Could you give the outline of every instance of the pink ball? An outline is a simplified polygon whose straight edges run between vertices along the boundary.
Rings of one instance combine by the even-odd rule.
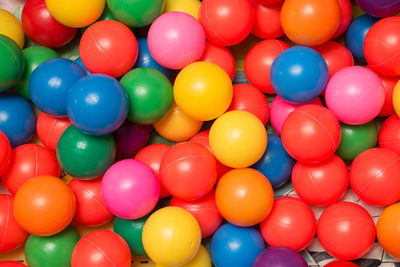
[[[378,75],[368,68],[357,66],[350,66],[342,69],[332,76],[332,77],[328,83],[325,93],[326,106],[331,110],[340,121],[349,124],[356,125],[363,124],[372,120],[378,115],[384,103],[385,97],[385,93],[382,82]]]
[[[167,12],[156,19],[151,26],[148,33],[148,46],[151,54],[156,61],[161,65],[167,68],[174,69],[181,69],[190,64],[200,59],[205,48],[206,43],[206,39],[204,31],[199,21],[190,15],[182,12]]]
[[[295,109],[300,106],[308,104],[315,104],[321,106],[322,106],[322,102],[320,98],[317,98],[307,103],[303,104],[296,104],[288,102],[283,99],[279,96],[276,96],[273,101],[271,105],[270,112],[270,121],[273,128],[276,132],[276,133],[280,135],[281,133],[282,127],[284,122],[289,114]]]
[[[102,195],[105,205],[110,212],[119,217],[127,219],[134,219],[142,217],[150,212],[158,202],[160,193],[160,185],[157,176],[151,168],[144,163],[133,159],[126,159],[113,164],[104,175],[101,186]]]

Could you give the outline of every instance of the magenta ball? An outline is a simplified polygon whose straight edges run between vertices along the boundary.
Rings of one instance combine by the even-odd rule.
[[[270,114],[270,121],[273,128],[276,132],[276,133],[280,135],[281,133],[282,127],[284,122],[289,114],[295,109],[300,106],[308,104],[314,104],[322,106],[322,102],[320,98],[315,99],[310,102],[303,104],[296,104],[285,101],[284,99],[279,96],[276,96],[273,101],[271,105]]]
[[[251,267],[295,267],[293,266],[300,267],[307,267],[308,265],[307,263],[301,255],[301,254],[293,249],[288,247],[277,246],[275,247],[269,247],[259,254]]]
[[[372,120],[378,115],[382,108],[385,98],[385,91],[381,80],[377,74],[368,68],[357,66],[350,66],[342,69],[333,75],[328,84],[325,93],[326,104],[329,110],[331,110],[340,121],[347,124],[356,125],[363,124]]]
[[[200,23],[191,15],[181,12],[167,12],[156,19],[151,26],[148,33],[148,46],[151,54],[158,63],[163,66],[170,69],[181,69],[201,58],[205,48],[206,40],[204,31]]]
[[[114,164],[107,170],[103,177],[101,185],[101,192],[105,205],[110,212],[119,217],[127,219],[134,219],[142,217],[149,213],[155,206],[159,200],[160,190],[160,185],[157,176],[153,170],[148,166],[146,164],[134,159],[125,159]]]

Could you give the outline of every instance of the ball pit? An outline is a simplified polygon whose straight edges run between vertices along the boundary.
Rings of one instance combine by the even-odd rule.
[[[0,70],[0,92],[7,90],[14,86],[17,82],[22,76],[23,72],[25,66],[21,49],[13,40],[3,35],[0,35],[0,59],[2,63]]]

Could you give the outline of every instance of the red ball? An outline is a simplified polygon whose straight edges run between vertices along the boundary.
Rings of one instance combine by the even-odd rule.
[[[360,266],[354,263],[349,261],[337,260],[335,261],[333,261],[323,266],[326,267],[357,267]]]
[[[9,141],[6,135],[0,130],[0,176],[6,171],[10,163],[12,155],[12,149]]]
[[[91,73],[101,73],[109,75],[116,78],[120,77],[129,71],[135,64],[138,54],[138,46],[136,38],[130,29],[120,22],[112,20],[104,20],[92,24],[84,33],[81,39],[79,47],[80,56],[83,63]]]
[[[314,164],[307,164],[299,162],[296,163],[292,171],[292,184],[295,191],[302,200],[311,205],[318,206],[325,206],[330,205],[340,200],[347,190],[349,183],[349,174],[346,165],[342,159],[336,155],[333,156],[322,162]]]
[[[304,105],[297,108],[289,114],[284,123],[282,129],[281,136],[284,147],[291,156],[297,160],[306,163],[317,163],[325,160],[332,156],[336,150],[340,142],[340,138],[341,134],[340,125],[337,119],[331,111],[324,107],[316,105]]]
[[[129,246],[123,238],[117,234],[106,230],[98,230],[89,233],[82,237],[76,245],[72,253],[71,264],[73,267],[90,266],[94,267],[98,266],[99,267],[112,266],[127,267],[131,266],[131,254]]]
[[[269,117],[269,104],[267,99],[265,95],[261,91],[254,87],[250,85],[246,84],[237,84],[233,86],[233,98],[231,104],[228,109],[228,111],[235,110],[241,110],[249,112],[256,116],[265,125],[267,124]]]
[[[252,0],[255,11],[255,21],[254,25],[252,29],[252,34],[257,37],[263,39],[272,39],[281,37],[284,33],[281,25],[280,18],[280,14],[282,5],[281,3],[269,5],[263,5],[256,1]]]
[[[378,139],[379,147],[385,148],[395,152],[400,155],[400,118],[395,114],[393,114],[385,120],[380,129]]]
[[[188,211],[195,217],[199,224],[201,229],[203,239],[211,235],[217,230],[221,223],[223,219],[217,208],[215,198],[215,191],[213,188],[207,195],[200,199],[193,201],[187,201],[172,197],[170,204],[172,206],[180,207]]]
[[[194,142],[183,142],[172,146],[165,154],[161,162],[160,171],[160,176],[163,183],[172,196],[185,200],[195,200],[204,197],[214,187],[217,177],[217,170],[216,161],[213,155],[203,146]]]
[[[300,199],[293,197],[280,197],[275,200],[273,207],[267,218],[260,224],[260,228],[263,238],[271,246],[284,246],[289,247],[297,251],[301,251],[311,243],[316,233],[316,221],[314,213],[310,207]]]
[[[236,65],[235,60],[231,52],[226,48],[222,46],[218,46],[214,45],[209,42],[206,42],[205,50],[204,51],[202,57],[198,60],[200,61],[204,61],[213,63],[223,68],[233,81],[234,75],[235,77]]]
[[[274,39],[269,40],[265,40],[258,43],[250,50],[246,56],[244,64],[244,70],[246,77],[251,84],[265,93],[274,94],[275,92],[272,86],[270,78],[270,72],[272,64],[276,57],[282,52],[290,46],[282,41]]]
[[[3,261],[1,262],[0,263],[0,267],[27,267],[26,265],[20,262],[16,261]]]
[[[46,5],[45,0],[27,0],[23,8],[21,16],[21,20],[24,31],[28,35],[31,40],[40,45],[52,48],[60,47],[70,42],[74,37],[77,32],[77,28],[71,28],[64,25],[55,20],[49,11]]]
[[[270,5],[274,4],[281,3],[284,1],[282,0],[254,0],[263,5]]]
[[[250,0],[233,1],[231,0],[204,0],[200,6],[199,15],[199,20],[205,31],[207,39],[213,44],[223,46],[231,46],[239,43],[245,39],[250,33],[253,27],[255,16],[255,12]]]
[[[366,254],[370,249],[374,242],[376,233],[374,221],[369,213],[364,208],[357,204],[349,202],[338,202],[325,209],[318,220],[317,233],[319,241],[325,250],[334,257],[343,260],[351,260],[359,258]]]
[[[331,77],[337,72],[342,69],[346,67],[353,66],[354,64],[354,59],[351,52],[347,48],[341,44],[333,41],[328,41],[321,45],[312,48],[322,55],[328,67],[329,77]]]
[[[40,145],[34,144],[24,144],[13,149],[11,162],[8,169],[1,177],[3,184],[11,194],[15,195],[18,189],[27,181],[37,176],[45,175],[58,177],[60,173],[60,167],[56,156],[48,149]]]
[[[332,39],[335,39],[342,35],[348,28],[350,26],[352,19],[353,12],[352,7],[351,1],[349,0],[338,0],[338,2],[340,9],[340,22],[338,27],[336,31],[332,37]]]
[[[171,195],[162,183],[159,174],[161,161],[165,154],[168,150],[170,146],[163,144],[152,144],[142,148],[135,156],[134,158],[148,165],[156,174],[160,182],[160,198],[165,198],[170,196]]]
[[[14,215],[13,208],[13,203],[14,197],[9,195],[4,194],[0,194],[0,241],[1,239],[0,246],[0,252],[6,252],[11,251],[19,247],[25,242],[28,237],[28,233],[21,228],[17,222]]]
[[[74,193],[76,200],[76,210],[74,218],[74,221],[82,225],[89,226],[97,226],[102,225],[110,221],[114,216],[106,209],[101,193],[101,178],[92,180],[86,180],[72,179],[68,185]]]
[[[381,75],[377,73],[380,78],[382,82],[385,93],[385,100],[382,108],[378,116],[388,116],[394,114],[393,99],[393,93],[395,86],[397,83],[399,79],[398,77],[393,77]]]
[[[400,59],[399,55],[400,45],[400,17],[388,17],[380,20],[373,25],[366,34],[364,41],[364,55],[370,67],[377,72],[383,75],[392,76],[396,76],[400,75]]]
[[[72,124],[68,118],[68,117],[61,118],[53,117],[41,112],[38,117],[36,128],[38,136],[41,142],[49,149],[55,152],[57,147],[58,140],[59,140],[63,132]]]
[[[369,204],[377,206],[388,206],[400,200],[400,181],[399,177],[400,169],[400,155],[390,150],[383,148],[374,148],[365,151],[358,155],[353,161],[350,170],[350,185],[354,192],[360,199]]]

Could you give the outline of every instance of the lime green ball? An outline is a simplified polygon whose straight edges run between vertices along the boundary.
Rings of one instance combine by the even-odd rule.
[[[16,84],[21,77],[23,73],[24,69],[24,62],[22,52],[19,46],[11,39],[5,36],[0,34],[0,91],[4,91],[16,85]]]
[[[153,124],[159,120],[168,112],[172,105],[173,101],[173,91],[171,83],[166,76],[157,70],[152,68],[136,68],[123,76],[121,83],[128,95],[129,105],[128,119],[133,122],[139,124]]]
[[[142,241],[142,234],[144,225],[150,215],[149,215],[136,219],[132,219],[132,220],[115,217],[113,229],[115,233],[119,234],[128,244],[130,248],[133,255],[138,256],[145,256],[147,255],[144,249]]]

